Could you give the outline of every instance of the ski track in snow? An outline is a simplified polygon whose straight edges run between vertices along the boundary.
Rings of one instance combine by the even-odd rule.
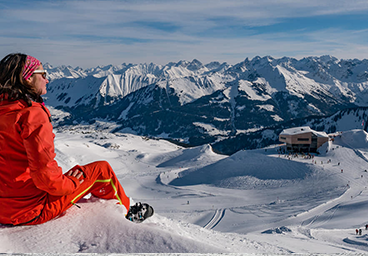
[[[204,228],[209,229],[213,229],[223,218],[225,214],[225,209],[217,209],[214,214],[210,221],[204,226]]]

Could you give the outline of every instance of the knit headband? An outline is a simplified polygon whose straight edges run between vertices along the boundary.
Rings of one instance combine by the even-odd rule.
[[[23,72],[23,74],[22,74],[24,79],[27,80],[33,73],[41,64],[41,62],[37,59],[33,57],[28,55],[26,61]]]

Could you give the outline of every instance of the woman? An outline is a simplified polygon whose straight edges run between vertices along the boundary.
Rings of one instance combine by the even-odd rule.
[[[127,218],[138,223],[153,215],[153,209],[149,205],[138,203],[130,208],[130,202],[110,165],[105,161],[94,162],[83,166],[77,165],[64,174],[55,160],[53,128],[50,119],[50,113],[43,103],[42,96],[47,93],[46,85],[50,82],[46,79],[47,74],[40,61],[33,57],[17,53],[19,54],[9,54],[0,61],[0,223],[7,225],[31,225],[44,223],[60,215],[77,201],[85,195],[90,193],[97,197],[105,199],[117,199],[128,211]]]

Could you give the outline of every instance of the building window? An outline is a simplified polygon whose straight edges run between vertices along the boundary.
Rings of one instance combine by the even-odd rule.
[[[297,138],[297,141],[309,141],[309,138]]]
[[[286,137],[280,137],[280,139],[285,140],[286,140]]]

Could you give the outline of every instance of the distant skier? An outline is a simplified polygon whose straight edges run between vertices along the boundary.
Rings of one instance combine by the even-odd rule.
[[[95,196],[104,199],[115,199],[128,210],[127,216],[130,220],[139,222],[153,215],[153,208],[146,204],[138,203],[130,208],[130,202],[110,165],[105,161],[93,162],[83,166],[77,165],[64,174],[55,160],[54,137],[49,110],[45,107],[42,97],[47,91],[46,86],[49,82],[47,78],[47,74],[40,61],[33,57],[22,54],[9,54],[0,61],[0,211],[0,223],[13,226],[20,225],[32,225],[44,223],[59,216],[81,198],[90,193]]]

